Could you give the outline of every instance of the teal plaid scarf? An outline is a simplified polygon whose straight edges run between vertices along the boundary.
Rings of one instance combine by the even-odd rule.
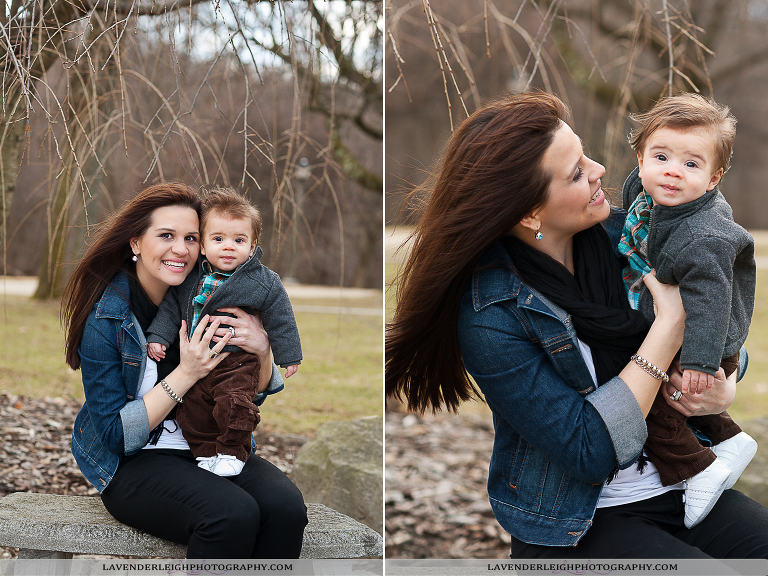
[[[207,259],[203,259],[202,265],[205,275],[200,282],[198,286],[198,293],[193,300],[193,317],[191,325],[189,327],[189,334],[191,335],[199,320],[203,308],[218,287],[226,281],[236,271],[228,272],[215,271]]]
[[[639,300],[643,285],[642,277],[651,271],[652,267],[648,260],[648,250],[647,241],[649,230],[649,223],[653,199],[643,190],[629,208],[622,235],[618,248],[620,253],[627,257],[630,264],[623,269],[623,280],[632,309],[638,310]]]

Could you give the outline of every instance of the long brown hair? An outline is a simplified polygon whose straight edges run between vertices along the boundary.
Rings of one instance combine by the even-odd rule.
[[[422,216],[411,236],[413,246],[397,277],[396,309],[393,322],[387,325],[385,349],[385,384],[387,394],[406,400],[410,409],[423,413],[428,407],[437,412],[443,405],[455,412],[460,403],[478,394],[466,372],[460,350],[456,326],[459,302],[473,267],[482,253],[496,240],[506,235],[525,217],[545,204],[552,176],[542,168],[541,161],[557,130],[568,116],[568,109],[557,97],[543,93],[530,93],[505,98],[488,104],[467,118],[456,130],[447,144],[437,168],[427,182],[410,194],[430,193]]]
[[[85,328],[86,323],[93,306],[101,297],[106,287],[118,271],[125,268],[132,255],[129,240],[143,235],[149,229],[153,212],[159,208],[170,206],[180,206],[192,208],[200,217],[200,200],[195,189],[183,183],[162,183],[150,186],[142,191],[104,222],[98,226],[91,241],[66,285],[62,301],[61,316],[66,331],[65,350],[66,363],[73,369],[81,367],[78,350]],[[133,267],[129,267],[127,272],[135,274]]]

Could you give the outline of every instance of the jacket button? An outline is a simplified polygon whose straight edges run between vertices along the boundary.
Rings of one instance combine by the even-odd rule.
[[[530,304],[532,301],[533,295],[531,294],[529,294],[525,300],[526,305],[527,304]]]

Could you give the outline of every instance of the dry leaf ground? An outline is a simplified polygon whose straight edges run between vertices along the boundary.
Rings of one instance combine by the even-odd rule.
[[[0,497],[19,491],[69,495],[96,495],[97,491],[85,479],[79,471],[70,450],[70,442],[73,424],[81,405],[79,401],[61,398],[32,399],[0,392]],[[273,434],[257,429],[255,434],[259,455],[269,460],[286,473],[290,473],[296,453],[307,439],[302,436]],[[17,549],[0,547],[0,558],[15,557]]]
[[[509,558],[510,538],[495,520],[489,504],[486,485],[493,438],[493,427],[489,416],[466,413],[459,416],[418,416],[389,409],[386,418],[386,443],[385,542],[387,558]]]

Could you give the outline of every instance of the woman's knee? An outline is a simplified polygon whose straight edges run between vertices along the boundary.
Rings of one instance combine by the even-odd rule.
[[[254,500],[246,495],[239,498],[211,496],[215,501],[215,506],[209,508],[198,526],[198,530],[211,533],[215,540],[224,541],[232,540],[243,541],[255,541],[259,532],[259,527],[262,521],[259,506]]]
[[[307,507],[300,492],[297,497],[288,503],[286,507],[286,516],[290,521],[292,525],[304,527],[306,526],[308,522]]]
[[[259,505],[248,494],[243,494],[242,497],[230,500],[224,508],[226,509],[226,517],[228,521],[237,526],[259,526],[261,512]]]
[[[294,490],[285,491],[282,497],[270,499],[270,500],[261,504],[261,512],[265,520],[270,521],[274,525],[279,524],[294,527],[304,528],[308,522],[307,509],[300,491],[297,488]]]

